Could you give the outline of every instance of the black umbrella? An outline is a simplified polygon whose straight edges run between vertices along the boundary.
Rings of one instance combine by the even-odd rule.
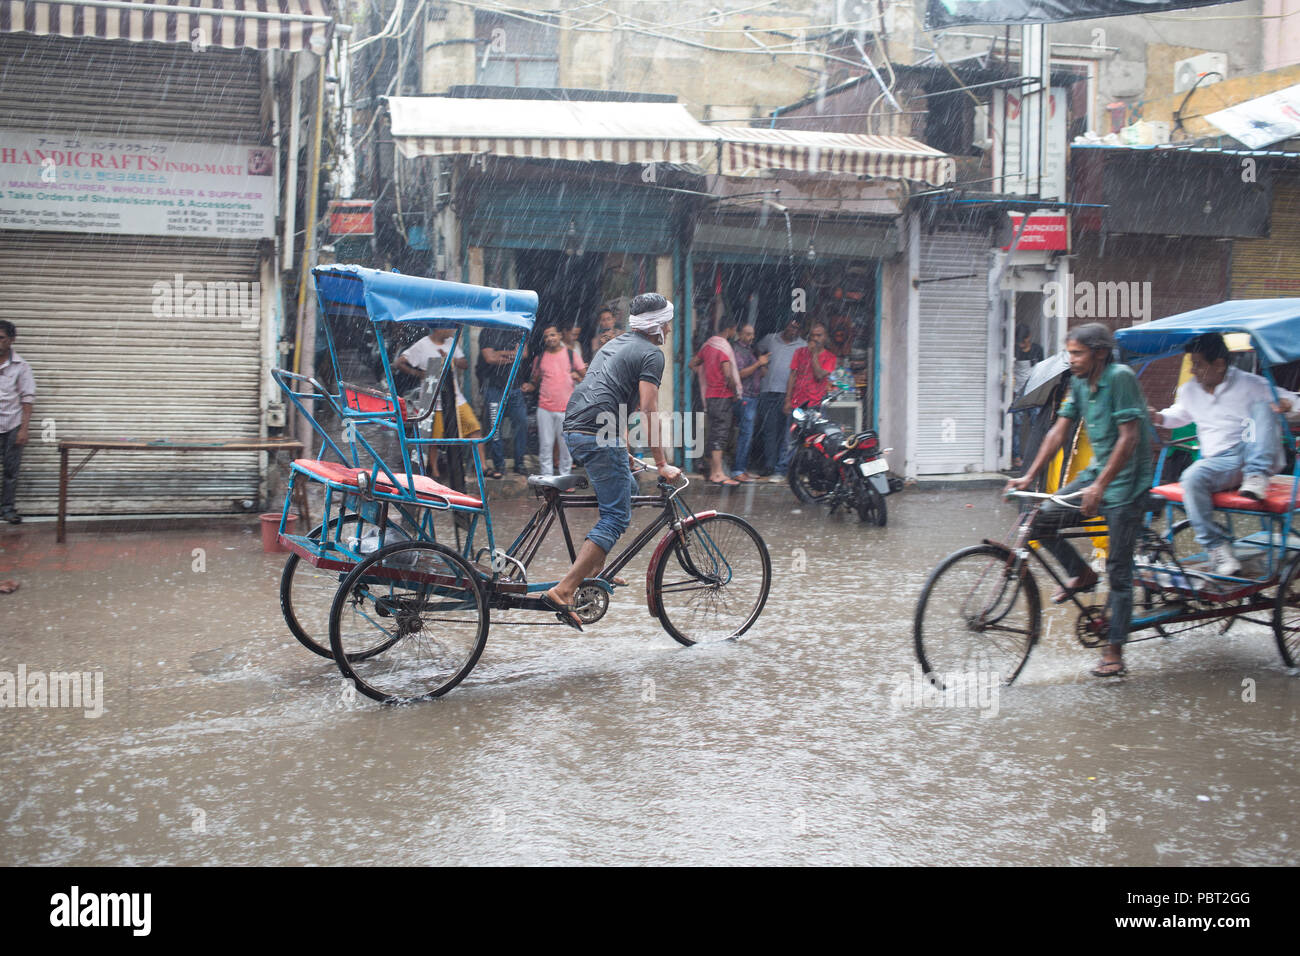
[[[1014,411],[1039,406],[1049,400],[1059,382],[1061,374],[1069,370],[1068,355],[1064,350],[1036,364],[1031,371],[1021,396],[1011,404],[1010,410]]]

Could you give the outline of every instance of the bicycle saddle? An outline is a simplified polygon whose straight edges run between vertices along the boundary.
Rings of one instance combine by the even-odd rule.
[[[532,475],[527,478],[528,487],[539,488],[554,488],[561,492],[565,492],[575,489],[588,487],[588,481],[584,475],[574,475],[552,476]]]

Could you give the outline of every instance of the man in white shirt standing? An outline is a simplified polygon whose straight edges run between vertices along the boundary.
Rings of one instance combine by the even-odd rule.
[[[1238,488],[1241,496],[1262,501],[1267,492],[1269,477],[1280,469],[1284,461],[1277,415],[1300,402],[1300,396],[1280,388],[1276,405],[1268,380],[1228,365],[1230,353],[1221,334],[1206,333],[1189,340],[1184,350],[1191,355],[1192,378],[1179,388],[1173,405],[1160,412],[1150,409],[1153,424],[1169,428],[1195,423],[1201,456],[1181,476],[1185,509],[1199,543],[1208,550],[1213,573],[1234,576],[1242,567],[1233,552],[1231,542],[1212,521],[1212,494]]]
[[[13,524],[21,523],[21,518],[14,505],[18,475],[23,449],[28,441],[28,429],[35,393],[35,385],[30,365],[11,349],[16,336],[16,327],[8,320],[0,320],[0,469],[3,473],[3,483],[0,487],[0,519]]]
[[[394,364],[395,369],[422,379],[428,374],[431,364],[436,358],[444,365],[450,352],[454,329],[438,328],[399,354]],[[454,384],[459,439],[475,439],[481,437],[481,426],[460,388],[460,374],[469,365],[459,344],[452,359],[453,367],[448,373]],[[441,396],[435,398],[436,408],[431,436],[436,439],[442,438],[444,430]],[[434,478],[439,477],[436,446],[429,453],[429,471]],[[475,450],[482,468],[482,445],[473,445]]]

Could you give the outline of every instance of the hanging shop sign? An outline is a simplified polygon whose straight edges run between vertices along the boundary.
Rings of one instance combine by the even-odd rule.
[[[261,146],[163,141],[101,134],[41,133],[0,130],[0,229],[244,239],[271,237],[275,233],[274,149]]]
[[[1149,13],[1212,5],[1224,0],[929,0],[926,11],[925,24],[927,31],[970,24],[1035,24]]]
[[[369,200],[336,200],[329,203],[329,231],[332,236],[370,236],[374,234],[373,202]]]
[[[1028,224],[1024,226],[1015,248],[1019,251],[1052,252],[1070,252],[1070,227],[1068,214],[1039,213],[1030,215]],[[1001,247],[1004,252],[1011,249],[1010,243],[1020,229],[1025,217],[1021,214],[1009,213],[1011,231],[1006,244]]]
[[[1068,97],[1065,88],[1055,87],[1049,91],[1046,134],[1041,178],[1029,181],[1022,171],[1026,165],[1022,152],[1022,107],[1024,98],[1021,94],[999,89],[993,92],[994,123],[993,171],[1002,178],[998,192],[1021,195],[1037,195],[1043,198],[1064,199],[1066,190],[1067,128]]]

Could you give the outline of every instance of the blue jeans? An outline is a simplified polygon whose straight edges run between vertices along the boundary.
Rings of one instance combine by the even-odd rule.
[[[739,423],[732,474],[737,475],[748,472],[749,458],[758,404],[757,398],[742,398],[735,404],[734,413]]]
[[[1244,475],[1261,474],[1270,477],[1280,465],[1281,439],[1277,416],[1266,402],[1257,402],[1251,406],[1251,417],[1255,426],[1245,428],[1242,442],[1214,456],[1197,460],[1184,471],[1180,479],[1184,494],[1184,506],[1198,542],[1208,548],[1230,540],[1213,522],[1212,495],[1216,492],[1231,490],[1239,486]]]
[[[512,425],[513,459],[517,468],[524,467],[527,438],[527,409],[522,392],[516,388],[504,396],[505,408],[505,415]],[[499,386],[488,384],[483,388],[486,405],[486,427],[491,429],[495,419],[498,404],[502,403],[504,390]],[[501,433],[499,429],[490,443],[490,448],[495,470],[502,471],[506,468]]]
[[[574,463],[583,466],[597,499],[599,519],[586,536],[608,555],[631,522],[631,497],[640,491],[636,479],[632,476],[627,447],[607,444],[597,436],[565,431],[563,437],[570,450]]]
[[[790,456],[788,427],[789,417],[784,412],[785,392],[761,392],[758,401],[758,412],[756,418],[756,429],[763,442],[763,463],[767,471],[777,471],[784,472]]]
[[[1142,525],[1143,507],[1146,497],[1145,492],[1128,504],[1099,508],[1106,521],[1108,535],[1106,567],[1110,592],[1108,603],[1110,622],[1108,642],[1113,645],[1124,644],[1127,640],[1132,615],[1133,597],[1133,558],[1138,533]],[[1088,566],[1068,540],[1057,536],[1061,530],[1082,524],[1082,511],[1048,501],[1040,510],[1034,522],[1034,535],[1061,564],[1067,581],[1085,574]],[[1093,479],[1089,477],[1071,481],[1057,492],[1057,496],[1066,496],[1090,485]]]

